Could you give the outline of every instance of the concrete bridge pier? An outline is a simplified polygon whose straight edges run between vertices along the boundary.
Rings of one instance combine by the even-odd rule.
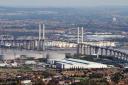
[[[128,61],[128,55],[126,53],[125,57],[126,55],[126,61]]]
[[[79,44],[77,45],[77,55],[85,55],[88,54],[86,53],[87,49],[86,48],[85,45],[82,44]],[[45,47],[43,46],[43,50]],[[44,42],[43,42],[44,43]],[[43,45],[44,45],[44,44]]]
[[[41,41],[39,40],[38,39],[37,50],[40,50],[40,47]]]
[[[84,55],[86,55],[86,52],[87,48],[85,44],[83,49],[84,51]]]
[[[100,49],[97,47],[93,48],[95,49],[95,53],[97,56],[97,58],[99,58],[99,54],[100,56],[99,51]]]
[[[32,43],[34,42],[30,41],[29,42],[29,46],[30,48],[28,49],[32,50]]]
[[[127,60],[125,58],[125,54],[123,52],[122,54],[123,60]]]
[[[43,39],[42,42],[42,49],[44,52],[45,48],[45,39]]]
[[[18,42],[16,40],[15,45],[16,49],[18,46]]]
[[[103,56],[103,48],[99,48],[101,49],[101,56]]]
[[[121,59],[120,54],[120,52],[117,52],[117,58],[120,59]]]
[[[116,51],[113,51],[113,54],[115,58],[116,56]]]
[[[89,55],[92,55],[92,47],[89,47]]]
[[[86,55],[86,45],[85,44],[83,49],[84,51],[84,55]]]
[[[124,56],[124,60],[127,61],[127,58],[125,57]]]
[[[80,46],[81,45],[77,44],[77,56],[79,56],[80,50],[79,51]]]
[[[90,47],[92,48],[91,51],[92,53],[90,54],[96,54],[95,50],[97,49],[93,46],[94,47]]]
[[[34,50],[35,46],[35,41],[33,39],[31,42],[31,50]]]
[[[45,41],[43,40],[38,40],[37,43],[38,43],[37,46],[37,50],[39,50],[44,51],[45,49]]]
[[[30,47],[29,42],[28,40],[26,43],[26,47],[28,51]]]
[[[124,55],[123,53],[124,59],[122,59],[126,61],[127,59],[125,58],[127,58],[125,53]]]
[[[35,48],[35,40],[33,40],[31,44],[31,49],[34,50]]]
[[[38,50],[38,40],[35,40],[35,49]]]
[[[98,54],[99,50],[99,48],[98,47],[94,48],[95,50],[95,54]]]
[[[122,61],[124,57],[123,54],[124,53],[120,53],[120,54]]]
[[[83,54],[82,55],[83,50],[82,52],[83,48],[82,50],[82,44],[80,44],[80,52],[82,56]]]
[[[82,43],[81,45],[81,54],[84,55],[84,47],[85,47]]]
[[[29,50],[30,46],[29,45],[29,41],[27,41],[26,44],[26,49]]]
[[[108,53],[108,49],[105,49],[105,54],[107,57]]]
[[[110,50],[110,56],[112,56],[112,50]]]
[[[89,55],[89,46],[87,44],[86,49],[86,55]]]
[[[120,59],[122,59],[122,54],[123,53],[119,52]]]
[[[20,49],[22,49],[22,45],[23,43],[24,42],[20,41],[19,46]]]
[[[13,41],[11,39],[10,43],[13,48]]]
[[[22,45],[23,49],[26,49],[26,43],[27,42],[23,41],[23,47]]]

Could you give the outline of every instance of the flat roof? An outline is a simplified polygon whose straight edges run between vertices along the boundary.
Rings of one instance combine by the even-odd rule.
[[[65,64],[74,65],[72,63],[61,61],[56,61],[59,63]]]
[[[99,64],[101,63],[92,62],[90,61],[77,59],[69,58],[70,59],[66,59],[69,61],[82,63],[93,64]]]
[[[77,64],[76,65],[78,64],[89,65],[95,64],[96,65],[100,64],[98,65],[105,65],[105,64],[93,62],[88,61],[84,60],[76,59],[68,58],[70,59],[66,58],[68,59],[58,60],[56,61],[59,63],[68,64],[73,65]]]
[[[67,59],[65,60],[77,63],[86,64],[90,64],[88,62],[78,61],[80,60],[68,59]]]

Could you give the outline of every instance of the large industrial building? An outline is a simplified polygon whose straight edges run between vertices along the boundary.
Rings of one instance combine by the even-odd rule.
[[[108,68],[108,66],[104,64],[92,62],[84,60],[77,59],[73,59],[69,58],[70,59],[65,59],[58,61],[56,61],[55,65],[56,63],[56,68],[64,69],[77,68],[82,68],[86,69],[87,67],[87,69],[94,68]]]
[[[51,58],[53,59],[48,59],[48,63],[52,65],[56,65],[54,66],[58,69],[68,69],[75,68],[73,69],[78,68],[88,69],[93,68],[107,68],[109,67],[105,64],[104,64],[93,62],[88,61],[84,60],[76,59],[68,58],[64,58],[63,56],[63,60],[61,57],[61,59],[57,58],[59,59],[53,58],[55,59]]]

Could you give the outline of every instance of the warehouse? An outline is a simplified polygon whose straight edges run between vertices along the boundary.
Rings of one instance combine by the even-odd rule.
[[[60,69],[64,69],[77,68],[82,68],[86,69],[95,68],[108,68],[108,66],[104,64],[93,62],[88,61],[84,60],[76,59],[68,58],[70,59],[65,59],[56,61],[55,66],[56,64],[56,68]]]

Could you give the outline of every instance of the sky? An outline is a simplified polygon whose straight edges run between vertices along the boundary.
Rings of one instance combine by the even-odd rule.
[[[114,6],[121,6],[119,5],[123,6],[127,5],[128,7],[128,0],[0,0],[0,6],[7,6],[22,7],[83,7],[90,6],[88,7],[95,6],[111,6],[109,5]]]

